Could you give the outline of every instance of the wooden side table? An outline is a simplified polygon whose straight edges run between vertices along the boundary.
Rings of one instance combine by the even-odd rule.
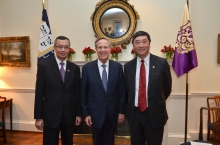
[[[6,107],[10,107],[10,125],[11,131],[13,127],[12,126],[12,102],[13,98],[6,98],[6,106],[4,107],[8,108]],[[0,99],[0,109],[2,104],[3,106],[3,101],[4,100]]]

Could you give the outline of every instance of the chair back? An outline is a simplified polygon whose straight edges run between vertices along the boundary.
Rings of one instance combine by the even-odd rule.
[[[207,104],[208,108],[215,107],[216,106],[220,106],[220,94],[219,96],[209,97],[207,99]]]

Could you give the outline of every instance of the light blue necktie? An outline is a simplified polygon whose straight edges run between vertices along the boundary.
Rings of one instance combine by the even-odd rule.
[[[64,83],[65,74],[65,71],[63,65],[65,64],[62,62],[60,62],[61,65],[60,72]]]
[[[103,64],[102,66],[103,68],[102,77],[102,81],[105,91],[107,90],[107,73],[105,67],[106,69],[106,65]]]

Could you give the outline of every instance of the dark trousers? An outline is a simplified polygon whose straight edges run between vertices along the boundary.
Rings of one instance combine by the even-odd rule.
[[[158,128],[153,128],[151,125],[149,118],[148,110],[146,110],[143,112],[141,112],[136,106],[134,109],[134,120],[131,126],[131,145],[145,145],[146,141],[147,143],[147,145],[160,145],[162,144],[163,136],[164,127]]]
[[[59,133],[61,130],[61,137],[62,145],[73,145],[73,134],[74,126],[69,127],[69,126],[66,125],[64,117],[62,117],[60,122],[58,126],[55,128],[50,128],[46,126],[44,126],[43,137],[43,145],[58,145],[59,143]]]
[[[92,133],[93,141],[93,145],[114,145],[114,139],[115,129],[110,120],[108,113],[106,113],[105,118],[103,125],[100,129],[98,129],[92,126]]]

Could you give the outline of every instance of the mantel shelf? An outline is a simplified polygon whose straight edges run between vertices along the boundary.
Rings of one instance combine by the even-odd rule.
[[[92,61],[71,61],[81,67],[87,63]],[[129,61],[116,61],[120,63],[121,63],[121,64],[123,67],[125,63]],[[172,65],[172,60],[167,60],[170,66]]]
[[[87,63],[92,61],[71,61],[81,67]],[[116,61],[122,64],[123,67],[125,63],[129,61]]]

